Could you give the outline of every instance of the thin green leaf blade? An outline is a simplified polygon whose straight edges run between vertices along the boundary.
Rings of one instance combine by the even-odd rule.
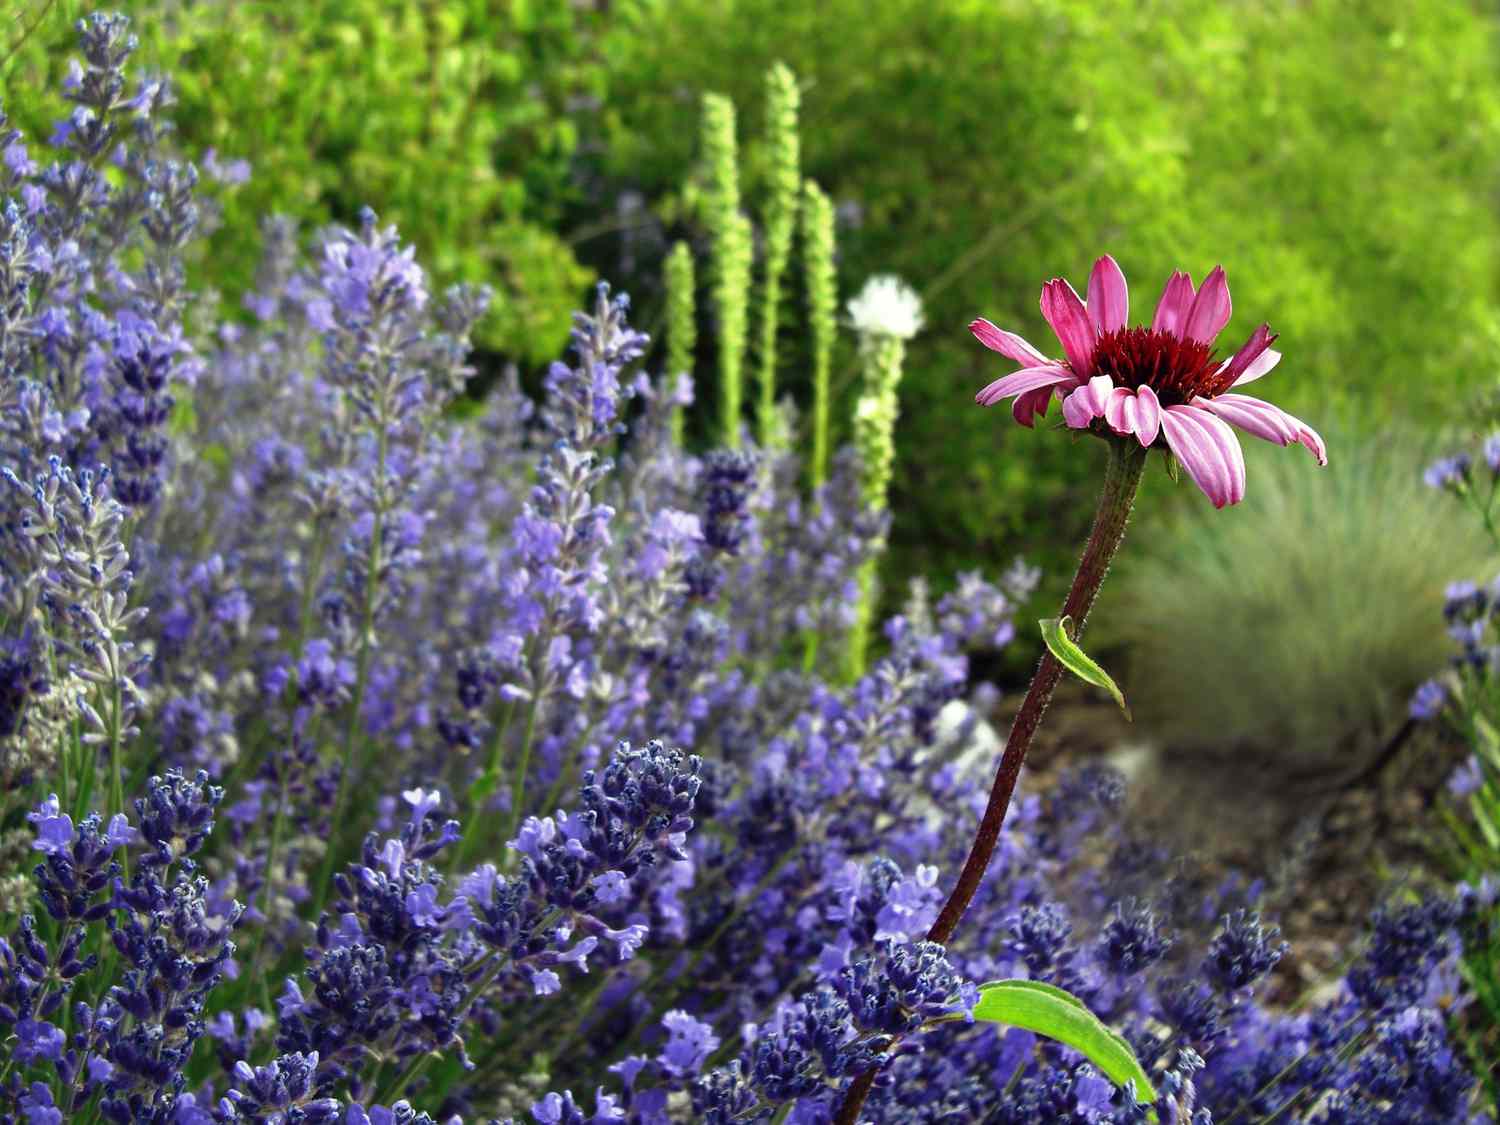
[[[1060,618],[1042,619],[1039,623],[1044,641],[1050,651],[1066,669],[1086,682],[1101,688],[1108,692],[1121,709],[1128,721],[1132,717],[1122,692],[1115,682],[1104,669],[1084,652],[1072,638],[1072,619],[1068,615]]]
[[[1148,1104],[1155,1101],[1156,1094],[1148,1076],[1126,1041],[1098,1018],[1077,997],[1059,988],[1031,980],[1001,980],[980,986],[980,998],[974,1009],[974,1018],[979,1021],[1005,1024],[1044,1035],[1079,1051],[1108,1078],[1121,1087],[1133,1080],[1138,1101]]]

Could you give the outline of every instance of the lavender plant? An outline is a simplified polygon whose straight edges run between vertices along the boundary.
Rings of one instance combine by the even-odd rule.
[[[1474,906],[1472,924],[1466,933],[1465,977],[1476,998],[1482,1018],[1471,1020],[1470,1053],[1478,1062],[1492,1104],[1500,1107],[1500,1076],[1493,1062],[1500,1037],[1500,729],[1500,683],[1496,677],[1498,587],[1464,580],[1447,586],[1442,615],[1453,649],[1448,668],[1419,686],[1408,703],[1411,720],[1432,725],[1465,751],[1462,763],[1448,776],[1442,809],[1448,837],[1441,851]],[[1492,435],[1483,441],[1477,460],[1468,450],[1437,460],[1424,473],[1426,484],[1455,497],[1486,530],[1492,546],[1500,547],[1493,511],[1500,480],[1500,438]]]
[[[243,322],[205,320],[180,264],[206,178],[171,148],[165,82],[130,85],[127,23],[106,15],[83,22],[74,112],[50,149],[6,131],[0,249],[0,451],[9,470],[0,523],[0,738],[3,742],[0,1120],[210,1123],[829,1121],[860,1075],[874,1074],[863,1121],[1009,1121],[1462,1120],[1473,1081],[1450,1046],[1440,1012],[1454,986],[1455,932],[1473,898],[1384,913],[1328,1001],[1298,1014],[1266,1008],[1254,996],[1284,950],[1251,885],[1195,882],[1122,823],[1120,779],[1087,769],[1045,793],[1021,791],[991,870],[971,886],[965,926],[930,941],[945,884],[968,850],[987,784],[970,765],[994,691],[969,680],[970,654],[1006,647],[1035,572],[966,576],[941,600],[918,585],[852,682],[843,658],[888,516],[870,497],[868,456],[846,449],[811,494],[793,452],[750,444],[692,455],[672,435],[686,384],[639,370],[644,344],[623,297],[601,286],[533,402],[510,376],[473,413],[447,410],[469,379],[468,338],[487,301],[481,289],[436,289],[398,234],[367,211],[355,227],[305,234],[274,218]],[[1037,1002],[1086,1004],[1104,1062],[993,1010],[994,979],[1011,978]]]

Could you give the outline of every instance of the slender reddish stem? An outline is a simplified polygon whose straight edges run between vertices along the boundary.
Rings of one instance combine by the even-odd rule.
[[[1062,666],[1049,650],[1043,655],[1009,733],[984,812],[957,883],[927,935],[929,941],[947,944],[978,890],[990,864],[1028,750],[1062,672]],[[1061,614],[1072,618],[1079,638],[1114,555],[1122,541],[1148,453],[1132,440],[1112,438],[1107,472],[1093,526]],[[876,1078],[876,1069],[862,1075],[849,1087],[835,1120],[835,1125],[857,1125],[861,1108]]]

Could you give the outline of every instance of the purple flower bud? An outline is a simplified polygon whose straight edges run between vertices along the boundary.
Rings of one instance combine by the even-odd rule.
[[[1409,713],[1412,719],[1420,721],[1429,721],[1441,713],[1447,702],[1448,694],[1447,688],[1442,681],[1434,679],[1427,681],[1420,685],[1412,697],[1409,706]]]

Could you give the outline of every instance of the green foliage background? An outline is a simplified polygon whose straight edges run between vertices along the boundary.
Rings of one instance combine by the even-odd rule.
[[[1060,563],[1087,517],[1099,458],[1050,434],[1026,432],[971,404],[972,392],[1009,365],[972,344],[962,326],[981,313],[1055,351],[1036,304],[1041,280],[1063,274],[1081,288],[1092,258],[1108,249],[1124,264],[1137,308],[1149,310],[1174,265],[1200,276],[1219,261],[1229,269],[1241,338],[1262,317],[1280,331],[1287,360],[1263,386],[1271,397],[1308,415],[1352,398],[1377,427],[1393,417],[1430,416],[1493,377],[1498,79],[1493,15],[1477,4],[1253,0],[1207,5],[1173,1],[1122,5],[1093,0],[828,0],[812,6],[770,0],[647,0],[611,27],[607,151],[617,176],[669,194],[690,158],[691,135],[672,125],[689,112],[691,90],[718,87],[750,107],[765,64],[784,58],[803,79],[804,169],[860,220],[840,232],[846,286],[874,270],[898,271],[927,296],[929,330],[910,345],[894,496],[899,567],[941,573],[1026,546],[1045,561]]]
[[[602,89],[603,72],[589,49],[590,12],[551,0],[327,0],[203,2],[185,0],[0,0],[0,59],[33,24],[36,29],[0,68],[0,89],[16,126],[45,138],[64,105],[54,93],[73,45],[72,22],[97,7],[130,14],[141,45],[137,64],[171,73],[179,101],[175,114],[185,150],[195,154],[214,146],[223,158],[244,157],[254,166],[252,180],[227,200],[225,219],[197,273],[232,295],[246,288],[258,257],[258,221],[274,210],[312,225],[352,220],[366,203],[403,230],[440,282],[487,281],[502,295],[479,337],[484,344],[529,363],[545,363],[564,345],[577,299],[591,278],[559,232],[574,189],[573,168],[582,126]]]
[[[1437,418],[1491,377],[1495,322],[1500,75],[1495,66],[1495,15],[1479,3],[1348,0],[1109,3],[1105,0],[656,0],[308,0],[296,4],[126,0],[143,40],[142,58],[177,75],[185,145],[251,159],[255,179],[233,196],[205,270],[231,296],[245,285],[255,262],[255,217],[274,208],[311,222],[349,218],[367,201],[415,241],[440,280],[488,279],[503,295],[482,341],[497,354],[535,366],[556,352],[589,275],[601,272],[650,301],[660,291],[658,257],[622,251],[615,200],[635,192],[680,235],[697,238],[681,196],[694,164],[700,95],[713,89],[739,104],[750,205],[763,196],[762,79],[773,60],[787,61],[803,84],[803,166],[841,205],[841,277],[846,296],[872,271],[897,271],[928,298],[927,331],[910,345],[892,507],[896,517],[893,591],[916,570],[941,575],[1022,552],[1058,571],[1087,519],[1098,451],[1012,426],[1004,414],[973,407],[971,393],[1007,365],[970,341],[963,325],[980,313],[1050,346],[1035,300],[1041,280],[1061,273],[1081,285],[1093,256],[1111,250],[1132,278],[1137,311],[1150,308],[1169,269],[1228,267],[1242,336],[1261,317],[1272,321],[1287,357],[1265,390],[1314,421],[1332,405],[1354,405],[1378,428],[1394,418]],[[79,0],[0,0],[0,47],[37,17],[36,33],[0,69],[7,104],[23,129],[47,130],[61,103],[35,94],[55,84]],[[789,339],[780,379],[807,405],[805,365]],[[847,397],[855,379],[849,348],[838,360]]]

